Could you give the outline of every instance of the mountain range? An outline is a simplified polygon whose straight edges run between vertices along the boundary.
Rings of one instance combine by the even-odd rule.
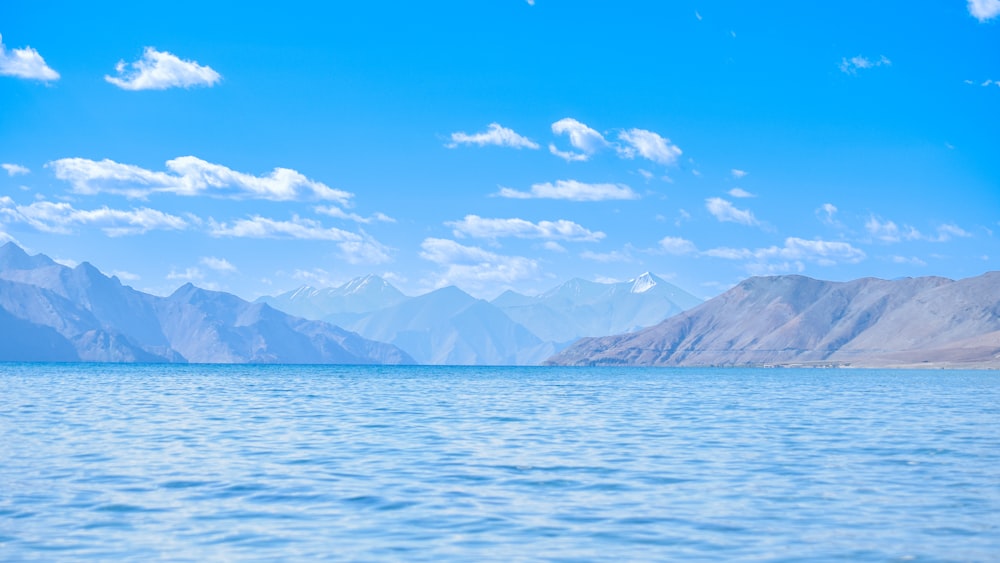
[[[795,275],[749,278],[722,295],[651,327],[630,334],[582,339],[547,361],[548,365],[718,366],[821,365],[867,367],[937,367],[1000,368],[1000,272],[990,272],[980,276],[955,281],[938,277],[926,277],[891,280],[864,278],[846,282],[823,281]]]
[[[335,323],[370,339],[391,343],[404,350],[420,363],[472,365],[531,365],[538,364],[581,336],[598,336],[647,327],[702,301],[648,272],[628,282],[602,283],[574,279],[538,296],[527,296],[509,290],[490,302],[476,298],[455,287],[444,287],[416,297],[407,297],[381,277],[371,275],[355,279],[339,287],[322,289],[306,286],[272,297],[263,297],[257,300],[289,313]]]
[[[117,277],[107,277],[87,262],[70,269],[43,255],[30,256],[12,242],[0,247],[0,331],[5,336],[0,347],[0,361],[185,362],[214,363],[342,363],[347,364],[414,363],[413,358],[393,345],[372,341],[328,323],[306,320],[288,315],[265,304],[250,303],[227,293],[204,290],[187,284],[166,298],[150,295],[123,285]]]

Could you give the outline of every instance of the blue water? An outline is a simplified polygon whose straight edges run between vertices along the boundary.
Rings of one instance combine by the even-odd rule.
[[[622,369],[527,368],[0,365],[0,560],[260,560],[291,559],[516,561],[521,560],[1000,560],[1000,373],[947,371]]]

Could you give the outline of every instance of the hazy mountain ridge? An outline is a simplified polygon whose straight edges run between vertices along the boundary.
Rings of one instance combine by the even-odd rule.
[[[633,280],[611,284],[574,279],[538,296],[526,296],[509,290],[491,302],[477,299],[455,287],[446,287],[415,297],[407,297],[382,278],[371,275],[355,279],[337,288],[318,289],[306,286],[276,296],[257,299],[287,312],[333,322],[371,339],[392,343],[405,350],[420,363],[486,365],[509,364],[527,365],[539,363],[582,335],[602,335],[649,326],[702,301],[647,272]]]
[[[5,334],[31,332],[34,338],[22,338],[25,347],[19,349],[10,344],[0,347],[0,360],[53,361],[256,363],[413,363],[413,359],[394,346],[367,340],[330,324],[295,318],[263,304],[252,304],[230,294],[202,290],[188,284],[166,298],[146,294],[125,286],[115,277],[106,277],[87,262],[71,268],[58,264],[43,255],[29,256],[12,242],[0,247],[0,325]]]
[[[1000,272],[993,272],[957,281],[936,277],[908,278],[894,281],[866,278],[845,282],[827,282],[800,276],[753,277],[706,303],[636,333],[581,340],[545,362],[554,365],[649,365],[653,366],[836,365],[883,367],[950,365],[970,367],[1000,367]]]
[[[574,279],[536,297],[525,296],[514,292],[506,292],[492,302],[517,322],[523,325],[544,340],[567,343],[584,336],[601,336],[632,331],[651,326],[675,314],[698,305],[702,301],[677,287],[647,272],[632,280],[610,284]]]

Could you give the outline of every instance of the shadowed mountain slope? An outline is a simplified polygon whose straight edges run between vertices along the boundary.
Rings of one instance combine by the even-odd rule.
[[[87,262],[70,269],[42,255],[30,256],[12,242],[0,247],[0,329],[29,343],[19,347],[10,342],[0,348],[0,361],[67,361],[252,363],[413,363],[413,359],[394,346],[368,340],[328,323],[309,321],[281,313],[264,304],[252,304],[230,294],[202,290],[188,284],[166,298],[146,294],[125,286],[115,277],[106,277]]]

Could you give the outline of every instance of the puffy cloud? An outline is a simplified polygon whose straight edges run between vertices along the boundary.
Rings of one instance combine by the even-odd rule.
[[[566,220],[531,222],[520,218],[502,219],[493,219],[485,218],[475,215],[468,215],[461,221],[446,222],[446,225],[454,228],[454,236],[459,237],[468,236],[478,238],[486,238],[493,239],[505,237],[530,238],[571,241],[599,241],[605,237],[604,232],[593,232],[574,222]]]
[[[625,158],[634,158],[636,153],[649,160],[664,165],[672,165],[682,153],[681,149],[671,143],[669,139],[665,138],[654,132],[641,129],[630,129],[619,133],[618,139],[626,143],[626,147],[619,148],[619,154]]]
[[[693,242],[684,238],[667,236],[660,240],[659,243],[660,247],[668,254],[679,255],[691,254],[695,253],[697,249]]]
[[[214,164],[192,156],[183,156],[165,162],[170,173],[147,170],[138,166],[120,163],[107,159],[96,161],[83,158],[66,158],[50,162],[46,165],[53,168],[58,179],[69,182],[74,192],[89,195],[112,193],[132,198],[144,198],[153,193],[165,192],[188,196],[209,195],[239,199],[260,199],[276,201],[286,201],[310,198],[337,202],[345,206],[354,195],[348,192],[331,188],[320,182],[315,181],[292,169],[276,168],[267,176],[257,176],[235,171],[222,165]]]
[[[343,219],[365,224],[368,224],[376,221],[383,222],[396,223],[395,219],[384,214],[385,213],[377,212],[369,217],[363,217],[354,213],[349,213],[337,207],[331,206],[318,206],[313,209],[318,213],[326,215],[334,218]]]
[[[511,129],[503,127],[496,122],[489,124],[487,131],[473,134],[468,134],[464,132],[451,133],[451,142],[445,147],[454,148],[461,144],[467,145],[474,144],[480,146],[490,145],[503,146],[519,149],[523,148],[538,149],[539,145],[526,137],[520,135]]]
[[[732,222],[749,226],[754,226],[759,225],[759,221],[756,219],[751,211],[747,210],[738,209],[730,202],[721,198],[715,197],[706,200],[706,208],[715,218],[721,222]]]
[[[146,47],[141,60],[128,64],[123,60],[116,65],[117,76],[106,75],[104,80],[122,89],[135,91],[140,90],[161,90],[174,87],[190,88],[196,86],[211,87],[221,79],[219,73],[207,66],[203,66],[193,61],[182,60],[169,52],[161,52],[152,47]]]
[[[591,155],[610,145],[602,134],[582,123],[572,118],[564,118],[552,124],[551,129],[557,135],[569,135],[570,145],[582,152],[577,153],[566,151],[561,151],[551,144],[549,146],[550,152],[555,155],[568,161],[587,161]]]
[[[628,186],[623,184],[590,184],[572,180],[560,180],[554,183],[532,184],[530,192],[523,192],[504,187],[496,194],[501,197],[519,199],[559,199],[577,201],[632,200],[641,197]]]
[[[8,52],[2,42],[2,36],[0,36],[0,75],[46,81],[54,81],[59,79],[60,75],[46,64],[42,56],[34,49],[30,47],[12,49]]]
[[[0,215],[10,220],[25,223],[40,231],[58,234],[70,234],[76,226],[98,226],[110,237],[141,234],[154,230],[184,230],[189,224],[182,218],[149,208],[125,210],[110,209],[106,206],[92,210],[80,210],[73,208],[71,204],[63,202],[38,201],[26,206],[17,205],[8,197],[0,198]]]
[[[839,69],[846,74],[856,74],[859,69],[867,69],[882,66],[891,66],[891,61],[883,55],[878,58],[880,59],[872,60],[860,55],[849,59],[845,57],[839,65]]]
[[[740,198],[752,198],[757,196],[743,189],[738,187],[734,187],[727,192],[731,197]]]
[[[422,243],[420,257],[443,267],[443,271],[434,284],[439,287],[452,284],[461,285],[471,291],[482,290],[495,290],[498,285],[508,285],[522,280],[536,278],[539,270],[538,263],[534,260],[525,257],[500,255],[477,247],[462,245],[452,240],[435,238],[427,238]]]
[[[732,260],[753,260],[763,263],[775,260],[816,262],[821,265],[833,265],[839,262],[857,263],[865,258],[866,254],[861,250],[845,242],[814,240],[808,240],[795,237],[785,238],[784,247],[773,246],[751,250],[746,248],[728,248],[724,247],[707,250],[702,253],[707,256]],[[782,269],[787,269],[786,265],[778,265]]]
[[[199,262],[201,264],[213,270],[223,273],[234,273],[238,270],[234,265],[224,258],[210,257],[202,257]]]
[[[980,22],[984,22],[997,16],[1000,15],[1000,0],[968,0],[968,11],[972,16],[977,18]]]
[[[30,170],[26,167],[16,164],[6,163],[0,164],[0,166],[9,174],[7,175],[11,177],[19,175],[26,175],[30,173]]]

